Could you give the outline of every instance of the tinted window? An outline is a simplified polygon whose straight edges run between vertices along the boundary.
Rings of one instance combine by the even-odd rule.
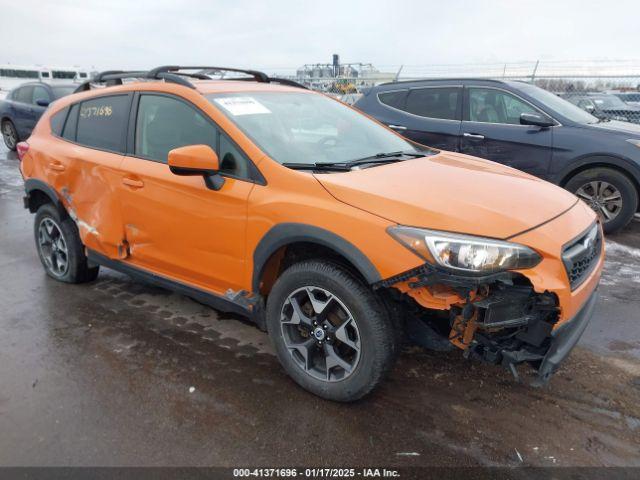
[[[445,87],[441,88],[424,88],[414,89],[409,92],[406,103],[406,111],[413,114],[425,117],[441,119],[456,120],[460,120],[459,109],[459,103],[461,92],[461,88],[451,87]]]
[[[69,109],[65,108],[55,114],[51,117],[50,122],[51,129],[53,134],[57,136],[61,136],[65,120]]]
[[[166,163],[169,150],[184,146],[200,144],[208,145],[217,151],[217,129],[198,111],[184,102],[170,97],[154,95],[141,95],[139,103],[136,127],[135,155]]]
[[[404,109],[407,92],[406,89],[402,91],[396,91],[380,93],[378,95],[380,102],[391,107],[399,109]]]
[[[494,123],[520,125],[520,115],[523,113],[539,113],[537,110],[527,103],[512,95],[504,91],[494,89],[474,88],[469,89],[469,117],[470,121],[489,123]]]
[[[62,136],[67,140],[76,141],[76,132],[79,110],[79,104],[72,105],[72,107],[65,123]]]
[[[19,102],[26,103],[31,103],[33,98],[33,86],[25,86],[19,88],[14,96],[14,99]]]
[[[127,119],[129,112],[129,98],[125,95],[118,96],[108,96],[81,102],[77,130],[77,142],[90,147],[117,152],[123,151],[122,146]]]
[[[50,102],[51,100],[50,96],[48,92],[44,87],[40,86],[34,86],[33,90],[33,94],[31,103],[35,105],[39,101]]]

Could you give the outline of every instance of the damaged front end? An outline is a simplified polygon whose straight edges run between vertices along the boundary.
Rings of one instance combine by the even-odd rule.
[[[555,362],[552,369],[541,369],[554,341],[554,328],[559,318],[558,296],[549,292],[537,293],[527,278],[515,272],[504,272],[483,276],[462,276],[441,271],[428,264],[418,269],[387,280],[380,285],[394,291],[396,299],[402,299],[410,312],[406,327],[409,339],[429,349],[442,350],[450,349],[454,346],[463,350],[466,357],[504,366],[518,379],[517,364],[528,363],[540,372],[536,384],[543,384],[547,382],[559,362]]]

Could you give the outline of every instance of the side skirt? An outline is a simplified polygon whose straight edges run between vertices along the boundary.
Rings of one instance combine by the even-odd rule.
[[[128,275],[141,282],[155,285],[189,297],[199,302],[209,306],[219,311],[238,314],[249,318],[255,322],[254,313],[249,306],[243,305],[221,296],[193,287],[184,284],[147,271],[120,261],[111,259],[92,250],[87,249],[87,256],[89,261],[95,264],[103,266]]]

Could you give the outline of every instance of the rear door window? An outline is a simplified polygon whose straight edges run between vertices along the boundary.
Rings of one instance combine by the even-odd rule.
[[[130,100],[128,95],[118,95],[101,97],[80,103],[76,139],[77,143],[93,148],[120,153],[124,152],[124,143],[126,127],[128,121]]]
[[[404,110],[415,115],[430,118],[452,120],[461,120],[461,100],[462,88],[458,87],[428,87],[426,88],[418,88],[410,90],[406,100],[406,106]]]

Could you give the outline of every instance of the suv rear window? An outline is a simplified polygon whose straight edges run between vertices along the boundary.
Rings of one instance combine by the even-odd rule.
[[[129,95],[119,95],[117,96],[106,96],[86,101],[81,103],[78,121],[76,141],[82,145],[98,149],[121,153],[125,150],[123,148],[126,125],[129,113]]]
[[[406,102],[406,111],[419,116],[438,119],[457,120],[461,120],[460,101],[462,89],[458,87],[428,87],[424,88],[418,88],[410,90]]]

